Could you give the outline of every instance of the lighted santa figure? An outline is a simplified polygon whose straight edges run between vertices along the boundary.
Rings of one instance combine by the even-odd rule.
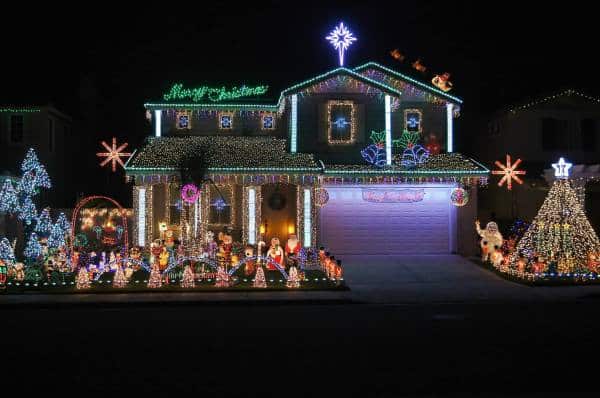
[[[294,234],[290,234],[289,238],[286,243],[285,248],[285,255],[288,260],[289,266],[297,266],[298,260],[298,255],[301,249],[301,244],[296,235]]]
[[[280,245],[280,239],[275,237],[271,239],[271,246],[267,252],[267,256],[274,262],[281,266],[283,265],[284,257],[284,252]],[[269,262],[267,265],[267,270],[276,270],[277,268]]]
[[[481,238],[480,244],[482,253],[482,261],[492,261],[492,255],[502,247],[503,242],[503,238],[501,234],[498,229],[498,225],[494,222],[488,222],[485,229],[481,229],[479,220],[477,220],[475,224],[477,233]]]

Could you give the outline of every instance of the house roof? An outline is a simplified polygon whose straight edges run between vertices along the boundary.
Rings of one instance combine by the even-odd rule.
[[[287,152],[287,140],[268,137],[197,136],[189,137],[161,137],[148,139],[144,147],[134,153],[125,165],[126,171],[129,175],[168,172],[177,172],[188,165],[211,172],[235,173],[240,172],[269,172],[278,171],[287,173],[320,171],[320,167],[314,159],[312,154],[294,154]]]
[[[576,96],[587,100],[593,102],[600,103],[600,98],[589,95],[573,89],[564,89],[547,94],[534,97],[509,105],[505,111],[513,113],[541,104],[554,100],[561,97],[568,96]]]
[[[223,108],[229,109],[238,108],[252,110],[269,110],[273,111],[279,109],[282,104],[285,97],[300,91],[305,88],[336,76],[342,75],[349,76],[364,83],[394,96],[400,96],[401,92],[396,88],[363,75],[358,72],[371,68],[377,69],[395,78],[416,86],[439,96],[448,101],[459,104],[463,102],[460,98],[450,95],[438,89],[430,84],[425,83],[394,70],[373,62],[369,62],[350,70],[344,67],[339,67],[296,84],[281,91],[277,103],[267,103],[263,102],[259,99],[255,100],[250,99],[233,102],[210,103],[178,102],[148,102],[143,105],[148,109],[177,108],[185,108],[189,109],[198,108],[216,109]]]

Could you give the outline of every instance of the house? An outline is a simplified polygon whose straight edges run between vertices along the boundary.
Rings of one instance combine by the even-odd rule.
[[[511,191],[506,191],[506,186],[497,187],[498,180],[494,178],[488,188],[480,191],[479,214],[482,219],[487,219],[493,211],[500,222],[506,224],[516,217],[531,220],[536,214],[547,194],[549,187],[548,181],[554,180],[544,176],[552,169],[551,164],[563,157],[574,165],[572,179],[591,181],[598,180],[599,174],[592,175],[590,166],[598,163],[600,152],[600,99],[572,89],[553,92],[542,96],[529,98],[494,113],[487,121],[481,132],[473,143],[473,151],[485,166],[493,168],[496,160],[504,164],[506,155],[510,153],[512,160],[523,159],[519,168],[526,171],[523,185],[514,184]],[[596,228],[600,227],[600,206],[596,205],[600,198],[600,191],[595,184],[587,184],[586,206],[592,223]]]
[[[206,87],[187,88],[177,83],[158,101],[146,103],[147,117],[152,123],[153,133],[128,161],[125,167],[128,179],[135,181],[133,196],[135,219],[134,244],[147,247],[168,226],[184,244],[192,245],[208,231],[218,232],[229,227],[235,240],[251,244],[277,237],[283,242],[292,233],[297,235],[305,247],[325,246],[336,254],[474,253],[473,221],[476,215],[478,185],[487,181],[488,170],[476,161],[453,152],[454,118],[458,117],[462,100],[431,85],[373,62],[352,69],[340,67],[293,85],[281,92],[277,100],[269,103],[260,99],[268,90],[268,86]]]
[[[0,105],[0,143],[4,149],[2,158],[0,160],[0,172],[7,172],[13,175],[21,175],[20,165],[28,149],[34,148],[40,160],[45,166],[52,179],[53,189],[41,193],[41,198],[44,204],[56,207],[67,207],[72,205],[73,198],[66,197],[67,187],[70,181],[65,175],[71,168],[71,150],[76,149],[68,143],[73,140],[72,118],[51,105],[39,106],[26,106]]]

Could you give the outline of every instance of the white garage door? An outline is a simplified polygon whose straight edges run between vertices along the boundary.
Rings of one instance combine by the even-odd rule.
[[[321,210],[321,242],[334,254],[432,254],[449,253],[455,250],[455,224],[456,208],[450,202],[449,196],[452,187],[440,185],[399,185],[390,186],[380,185],[378,186],[336,186],[326,187],[329,193],[329,201]]]

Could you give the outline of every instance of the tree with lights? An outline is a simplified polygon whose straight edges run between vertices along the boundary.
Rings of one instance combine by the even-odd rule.
[[[18,213],[19,211],[19,204],[17,192],[11,180],[7,178],[4,183],[0,192],[0,212],[3,212],[11,214]]]
[[[215,287],[219,287],[221,288],[225,287],[229,287],[230,283],[230,280],[229,275],[223,266],[218,266],[217,271]]]
[[[50,234],[47,241],[48,248],[52,248],[57,249],[66,246],[65,234],[58,222],[52,226]]]
[[[18,218],[25,223],[26,226],[32,225],[30,224],[37,219],[37,210],[31,196],[25,195],[20,205]]]
[[[66,215],[62,212],[61,212],[58,217],[56,222],[60,227],[63,231],[65,235],[66,235],[70,234],[71,230],[71,225],[67,219]]]
[[[0,260],[4,262],[6,264],[11,264],[15,262],[15,258],[14,253],[12,246],[7,238],[2,238],[0,241]]]
[[[590,256],[597,256],[600,252],[600,241],[588,220],[570,180],[563,178],[555,181],[538,213],[525,233],[511,256],[511,266],[519,268],[519,266],[528,268],[533,271],[535,266],[535,272],[547,272],[572,273],[596,271],[594,266],[589,265]]]
[[[50,215],[50,207],[45,207],[37,219],[36,225],[34,230],[41,236],[48,236],[53,228],[52,223]]]
[[[182,279],[180,284],[182,288],[193,288],[195,287],[194,274],[192,269],[190,265],[186,265],[183,272]]]
[[[33,263],[42,253],[42,248],[37,235],[35,232],[32,232],[27,242],[24,252],[25,257]]]
[[[156,263],[152,265],[151,272],[149,278],[149,280],[147,286],[149,288],[160,288],[162,285],[162,278],[157,264]]]
[[[113,287],[118,288],[122,288],[126,287],[127,283],[128,283],[120,263],[118,263],[117,266],[113,280]]]
[[[86,289],[90,288],[91,284],[88,271],[85,267],[81,267],[79,270],[76,283],[76,288],[79,289]]]
[[[258,288],[266,288],[267,286],[265,275],[263,267],[259,265],[254,278],[253,287]]]

